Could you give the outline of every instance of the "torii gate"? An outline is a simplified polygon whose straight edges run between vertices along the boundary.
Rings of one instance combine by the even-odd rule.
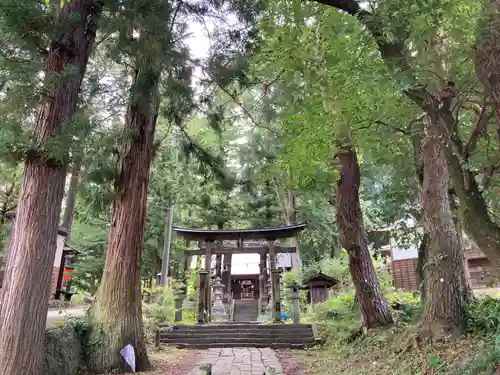
[[[226,291],[231,289],[231,268],[232,254],[260,254],[259,295],[259,310],[265,304],[264,300],[267,294],[265,290],[267,282],[267,259],[269,254],[269,260],[271,280],[272,309],[274,322],[280,321],[281,312],[280,295],[280,272],[277,268],[276,253],[296,253],[296,247],[282,247],[275,244],[275,240],[295,237],[297,233],[306,228],[305,222],[300,224],[278,227],[254,229],[235,229],[213,230],[185,228],[174,226],[173,230],[187,241],[195,241],[200,245],[200,250],[185,250],[185,269],[189,264],[190,257],[196,255],[205,255],[205,260],[203,266],[203,270],[199,271],[199,298],[198,323],[206,323],[211,321],[211,308],[210,271],[213,255],[216,255],[216,274],[221,276],[221,259],[224,254],[224,268],[228,270],[223,281],[226,286]],[[266,241],[260,246],[245,247],[244,242],[249,240]],[[237,247],[224,247],[223,241],[236,241]],[[213,247],[214,241],[220,241],[220,247]]]

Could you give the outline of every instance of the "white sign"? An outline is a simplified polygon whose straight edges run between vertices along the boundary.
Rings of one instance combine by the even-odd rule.
[[[120,351],[120,353],[131,368],[133,373],[136,373],[135,353],[134,349],[132,345],[128,344]]]

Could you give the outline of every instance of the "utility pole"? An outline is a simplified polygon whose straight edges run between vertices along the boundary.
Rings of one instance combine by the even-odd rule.
[[[165,228],[162,265],[160,283],[161,287],[167,285],[169,265],[170,247],[171,246],[172,234],[173,219],[174,213],[174,203],[172,200],[168,208],[167,218]]]

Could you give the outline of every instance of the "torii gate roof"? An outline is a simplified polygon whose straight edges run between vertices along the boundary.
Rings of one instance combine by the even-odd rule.
[[[187,240],[200,241],[233,240],[274,240],[294,237],[299,232],[306,228],[307,224],[305,223],[302,223],[293,225],[276,227],[262,228],[234,229],[213,230],[205,229],[185,228],[174,225],[173,229],[177,234]]]

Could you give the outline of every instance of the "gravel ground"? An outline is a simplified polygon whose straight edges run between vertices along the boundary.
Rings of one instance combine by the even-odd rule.
[[[283,368],[285,375],[308,375],[305,369],[293,356],[293,352],[286,350],[276,350],[275,352]]]
[[[154,364],[155,368],[153,372],[148,374],[155,375],[185,375],[189,374],[190,370],[199,362],[202,357],[201,351],[195,350],[182,350],[179,359],[174,363],[162,363]]]

